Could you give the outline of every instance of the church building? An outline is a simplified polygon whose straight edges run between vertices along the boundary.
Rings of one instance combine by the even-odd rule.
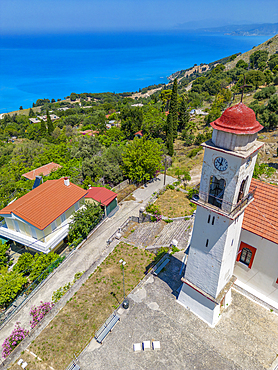
[[[234,284],[278,309],[278,271],[276,265],[278,254],[278,223],[275,215],[278,210],[278,187],[252,179],[258,152],[264,143],[257,141],[257,134],[263,127],[256,120],[255,113],[242,102],[225,110],[221,117],[211,123],[213,130],[212,139],[202,145],[205,149],[199,193],[194,196],[192,201],[197,205],[196,213],[185,274],[182,280],[182,286],[179,294],[178,301],[212,327],[216,325],[219,320],[224,309],[231,305],[231,289]]]

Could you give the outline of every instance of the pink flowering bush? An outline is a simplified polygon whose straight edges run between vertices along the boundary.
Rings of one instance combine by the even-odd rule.
[[[15,327],[11,335],[7,337],[2,345],[3,350],[2,352],[2,356],[3,358],[7,358],[16,346],[28,335],[29,331],[21,327],[20,326],[20,322],[17,322]]]
[[[30,321],[31,326],[32,330],[44,317],[52,308],[55,305],[51,302],[41,302],[43,301],[39,302],[42,303],[37,307],[32,307],[30,311],[30,314],[32,318],[32,321]]]

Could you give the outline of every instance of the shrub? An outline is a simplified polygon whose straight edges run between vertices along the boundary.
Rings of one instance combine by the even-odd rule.
[[[30,321],[31,326],[32,330],[45,316],[52,308],[54,305],[54,303],[50,302],[42,302],[41,300],[41,305],[40,305],[37,307],[32,307],[30,311],[30,314],[32,318],[32,321]]]
[[[158,207],[154,204],[151,204],[147,206],[146,209],[146,210],[148,213],[160,215],[161,213]]]
[[[188,188],[187,192],[188,191],[187,197],[190,201],[191,200],[194,194],[198,194],[198,190],[195,188],[188,187],[187,190]]]
[[[168,254],[168,247],[161,247],[158,251],[156,257],[154,259],[155,263],[159,261],[167,252]]]
[[[171,254],[173,254],[180,251],[179,248],[178,248],[175,246],[173,246],[172,249]]]
[[[198,152],[202,150],[203,149],[202,146],[200,146],[198,147],[193,149],[188,152],[187,157],[191,158],[196,156]]]
[[[11,335],[7,337],[2,345],[3,350],[2,352],[2,356],[3,358],[7,358],[16,346],[28,335],[29,331],[21,327],[20,326],[20,322],[17,322],[15,327]]]

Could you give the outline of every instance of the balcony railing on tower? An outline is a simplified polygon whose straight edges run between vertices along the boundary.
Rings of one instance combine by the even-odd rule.
[[[242,198],[239,202],[235,204],[230,202],[225,201],[223,198],[223,194],[219,194],[218,196],[211,195],[213,194],[203,192],[198,190],[199,188],[199,184],[194,188],[197,192],[193,195],[191,200],[194,204],[199,205],[218,212],[230,218],[235,218],[253,201],[256,188],[248,193],[247,195]]]

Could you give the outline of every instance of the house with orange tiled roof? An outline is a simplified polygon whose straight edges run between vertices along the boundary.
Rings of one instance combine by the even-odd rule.
[[[36,176],[42,175],[45,176],[49,175],[52,171],[56,171],[58,169],[62,167],[62,166],[53,162],[51,162],[47,164],[35,169],[28,172],[22,175],[24,177],[27,179],[31,180],[35,180]]]
[[[0,216],[4,218],[0,226],[0,236],[6,239],[16,242],[23,246],[28,250],[36,251],[46,253],[55,250],[61,246],[68,234],[69,228],[73,213],[81,207],[81,201],[85,196],[87,191],[71,183],[67,177],[56,180],[48,180],[20,198],[12,202],[0,211]]]
[[[234,274],[237,278],[236,284],[244,290],[248,292],[272,306],[278,309],[278,271],[277,267],[278,259],[278,186],[269,184],[258,180],[252,179],[250,189],[254,194],[254,199],[245,210],[237,256],[235,264]]]

